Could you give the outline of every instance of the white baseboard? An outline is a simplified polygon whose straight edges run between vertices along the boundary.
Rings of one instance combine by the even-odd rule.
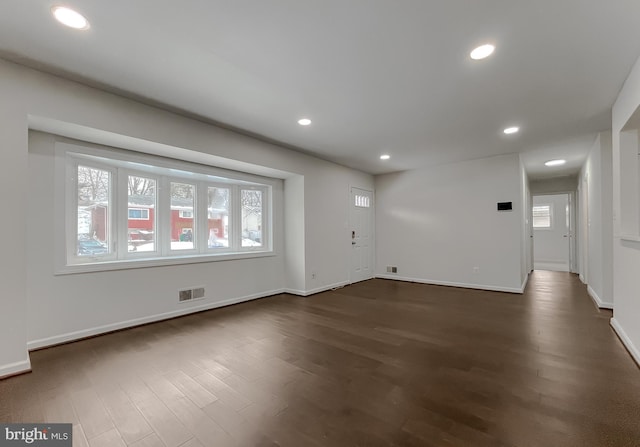
[[[592,287],[588,285],[587,287],[587,291],[589,295],[592,299],[598,308],[611,309],[613,309],[613,303],[609,302],[604,302],[598,295]]]
[[[522,284],[521,287],[521,289],[519,293],[524,293],[529,278],[530,272],[526,274]]]
[[[329,285],[324,286],[306,291],[297,289],[284,289],[282,293],[287,293],[295,295],[304,297],[312,295],[326,291],[338,288],[343,287],[350,284],[349,281],[342,281],[337,283]]]
[[[580,273],[579,276],[580,281],[584,284],[586,284],[586,282],[584,276],[583,277],[582,273]]]
[[[28,359],[26,360],[12,363],[0,366],[0,379],[19,374],[25,373],[31,371],[31,367],[30,360]]]
[[[232,298],[221,301],[207,303],[200,305],[164,313],[129,320],[81,330],[27,342],[27,348],[29,351],[85,338],[119,330],[173,318],[211,309],[217,308],[279,294],[285,292],[284,288],[235,298]]]
[[[611,325],[626,348],[631,355],[638,366],[640,367],[640,352],[635,346],[622,327],[615,317],[610,320]]]
[[[395,280],[409,282],[413,282],[434,285],[439,285],[473,289],[504,292],[522,294],[524,289],[515,287],[514,288],[479,284],[473,284],[453,282],[434,280],[419,278],[401,277],[396,275],[378,274],[376,278]]]

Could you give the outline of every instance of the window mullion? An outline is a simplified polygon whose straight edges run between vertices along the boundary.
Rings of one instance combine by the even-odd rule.
[[[233,185],[231,189],[232,198],[231,196],[232,209],[231,213],[233,217],[232,222],[232,226],[230,238],[233,242],[232,249],[235,253],[241,250],[242,227],[241,200],[241,196],[240,187],[237,185]]]
[[[196,185],[196,201],[194,204],[195,217],[196,221],[195,244],[197,252],[204,254],[208,248],[208,230],[209,232],[208,223],[208,184],[199,181]]]
[[[159,254],[164,257],[170,254],[171,233],[170,232],[170,215],[171,211],[170,196],[170,181],[168,177],[163,176],[158,179],[159,183],[157,199],[157,205],[158,209],[156,212],[157,219],[156,224],[156,231],[158,232],[157,243]]]
[[[65,246],[67,255],[67,260],[74,259],[77,253],[79,217],[78,214],[78,190],[79,186],[78,175],[78,168],[79,164],[76,159],[70,158],[66,166],[67,172],[68,185],[66,203],[70,204],[71,209],[65,213],[66,219],[66,233],[67,237]]]
[[[128,190],[127,186],[129,173],[125,170],[121,168],[118,168],[117,184],[116,189],[114,210],[116,210],[116,225],[115,229],[116,233],[116,251],[117,259],[126,259],[128,252]]]

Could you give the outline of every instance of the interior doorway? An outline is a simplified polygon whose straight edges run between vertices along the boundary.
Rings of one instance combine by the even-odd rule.
[[[533,196],[532,216],[533,222],[533,254],[535,270],[548,270],[569,272],[573,270],[573,258],[572,254],[573,248],[573,210],[572,195],[568,193],[541,195]]]
[[[362,281],[373,277],[373,192],[353,187],[352,186],[350,194],[350,219],[351,241],[351,265],[349,278],[351,283]]]

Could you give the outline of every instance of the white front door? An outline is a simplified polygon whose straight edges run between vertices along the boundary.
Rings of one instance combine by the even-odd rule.
[[[350,281],[352,283],[372,278],[373,274],[373,192],[353,187],[355,188],[351,188],[350,201],[351,260]]]
[[[571,271],[570,251],[572,238],[570,220],[571,216],[569,194],[555,194],[551,195],[533,196],[533,213],[534,257],[534,269],[540,270]]]

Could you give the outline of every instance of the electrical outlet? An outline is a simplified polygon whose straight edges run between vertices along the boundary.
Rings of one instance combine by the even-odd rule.
[[[474,268],[473,266],[473,271],[474,273],[478,273],[480,269],[479,267],[475,266]]]

